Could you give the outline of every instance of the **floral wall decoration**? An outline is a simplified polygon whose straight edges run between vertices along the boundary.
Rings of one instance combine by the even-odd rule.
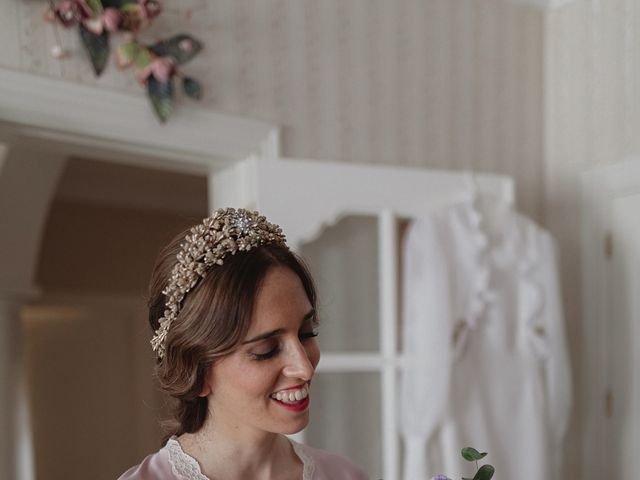
[[[193,99],[201,99],[202,88],[198,80],[182,74],[180,67],[194,57],[203,47],[202,43],[191,35],[183,33],[149,44],[142,41],[138,36],[162,11],[160,0],[49,0],[49,8],[45,18],[50,21],[65,28],[77,28],[82,45],[87,53],[96,76],[100,76],[106,67],[111,51],[110,39],[113,34],[120,34],[121,40],[115,50],[115,62],[119,69],[133,68],[137,79],[145,88],[156,116],[162,123],[166,122],[173,109],[176,94],[174,84],[176,78],[180,80],[184,94]],[[60,49],[53,54],[62,57],[65,53]]]

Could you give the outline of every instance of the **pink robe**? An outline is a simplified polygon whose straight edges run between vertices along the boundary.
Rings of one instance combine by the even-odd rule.
[[[175,438],[171,438],[164,447],[157,452],[149,455],[138,465],[131,468],[121,475],[118,480],[211,480],[202,474],[198,462],[183,451],[179,443]],[[302,480],[365,480],[369,477],[362,469],[343,457],[338,455],[291,441],[294,450],[303,463],[303,475]]]

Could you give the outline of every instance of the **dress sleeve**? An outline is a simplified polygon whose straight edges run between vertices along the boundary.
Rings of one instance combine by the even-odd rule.
[[[405,363],[400,385],[401,399],[400,423],[405,442],[404,479],[426,478],[429,471],[426,448],[429,439],[444,415],[448,396],[452,357],[451,339],[452,335],[452,311],[447,247],[437,222],[429,217],[413,221],[409,229],[404,243],[403,262],[403,292],[402,296],[403,348]]]

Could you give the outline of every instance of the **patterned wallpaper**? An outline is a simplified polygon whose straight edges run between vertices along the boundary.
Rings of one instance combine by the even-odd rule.
[[[397,2],[382,0],[166,0],[166,12],[146,35],[151,39],[187,29],[204,40],[207,49],[186,68],[206,84],[205,105],[212,109],[270,121],[283,126],[283,151],[286,156],[459,169],[466,168],[507,173],[516,177],[520,209],[542,220],[542,45],[543,15],[540,10],[505,0],[408,0]],[[35,0],[0,0],[0,41],[5,47],[0,53],[0,66],[126,91],[140,92],[130,72],[118,73],[112,64],[101,80],[94,79],[76,41],[75,32],[60,31],[62,44],[79,54],[61,63],[48,53],[57,38],[52,27],[41,22],[44,2]]]

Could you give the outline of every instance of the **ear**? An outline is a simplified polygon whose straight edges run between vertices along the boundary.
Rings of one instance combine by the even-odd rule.
[[[204,379],[202,388],[198,395],[200,397],[207,397],[212,391],[212,389],[210,383],[211,366],[207,367],[204,375]]]
[[[211,389],[209,385],[208,380],[205,380],[205,384],[204,384],[202,389],[198,395],[200,397],[207,397],[211,393]]]

